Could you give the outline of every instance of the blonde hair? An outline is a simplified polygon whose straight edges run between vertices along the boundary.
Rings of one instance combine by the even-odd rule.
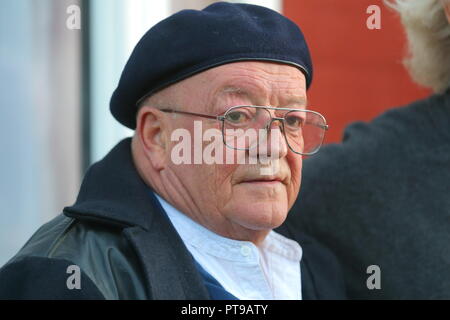
[[[450,24],[445,14],[444,8],[444,4],[450,2],[450,0],[385,0],[385,3],[390,7],[395,9],[399,14],[407,36],[409,48],[408,56],[405,58],[404,63],[414,80],[423,86],[432,88],[437,93],[443,92],[450,87]]]

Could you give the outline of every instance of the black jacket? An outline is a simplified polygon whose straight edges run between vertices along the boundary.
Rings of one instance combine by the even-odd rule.
[[[0,271],[0,299],[194,299],[209,299],[208,293],[188,251],[148,187],[138,175],[131,158],[130,139],[126,139],[120,143],[102,160],[91,167],[85,176],[75,205],[65,208],[62,214],[40,228],[17,254]],[[304,299],[340,299],[345,297],[342,277],[334,255],[309,238],[284,226],[277,231],[299,242],[303,248],[302,269],[302,287]],[[81,271],[81,289],[68,289],[66,282],[72,274],[66,272],[69,265],[77,265]]]

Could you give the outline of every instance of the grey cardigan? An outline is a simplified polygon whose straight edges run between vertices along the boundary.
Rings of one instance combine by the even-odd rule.
[[[304,162],[302,186],[299,198],[290,213],[287,224],[299,231],[304,231],[319,239],[335,253],[343,266],[345,280],[349,298],[388,299],[416,299],[441,298],[450,299],[450,92],[442,95],[435,95],[402,108],[392,109],[369,123],[355,122],[346,129],[342,143],[326,146],[317,154]],[[366,281],[372,272],[366,273],[370,265],[379,265],[381,273],[381,289],[368,289]]]

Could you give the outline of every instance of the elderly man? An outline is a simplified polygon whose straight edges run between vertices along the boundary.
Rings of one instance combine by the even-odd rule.
[[[386,299],[450,299],[450,167],[450,0],[398,0],[389,2],[399,13],[408,38],[410,53],[405,62],[414,80],[423,85],[432,88],[435,94],[424,100],[415,102],[408,106],[391,110],[369,123],[355,123],[347,128],[342,143],[325,147],[318,156],[304,161],[302,189],[297,202],[288,217],[288,224],[322,239],[334,250],[343,266],[349,298]]]
[[[312,67],[306,43],[301,32],[295,24],[272,10],[257,6],[225,3],[216,3],[201,11],[187,10],[178,13],[161,22],[147,32],[133,51],[111,100],[111,111],[118,121],[136,131],[133,138],[122,141],[101,161],[93,165],[86,174],[76,204],[64,209],[64,213],[42,227],[0,273],[0,297],[21,298],[186,299],[319,299],[344,297],[343,284],[336,261],[330,253],[311,239],[284,226],[277,233],[271,229],[281,226],[299,191],[303,156],[317,152],[327,126],[323,117],[315,111],[306,110],[306,92],[312,80]],[[188,153],[208,129],[215,132],[215,162],[200,158],[196,152],[191,163],[174,161],[175,150],[182,142]],[[179,141],[173,134],[180,129],[190,134]],[[222,163],[219,153],[230,158]],[[246,134],[255,129],[256,136]]]

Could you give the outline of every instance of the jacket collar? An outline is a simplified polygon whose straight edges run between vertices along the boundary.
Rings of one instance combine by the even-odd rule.
[[[201,300],[210,298],[200,275],[195,267],[193,259],[162,209],[158,201],[149,188],[139,176],[133,162],[131,154],[131,138],[122,141],[102,160],[90,167],[84,179],[76,202],[73,206],[64,208],[64,215],[80,220],[93,221],[123,227],[123,233],[135,250],[143,269],[149,297],[153,299],[180,299]]]
[[[134,226],[138,226],[148,231],[152,222],[153,215],[148,213],[150,209],[155,208],[155,199],[150,195],[149,188],[136,171],[131,154],[131,137],[123,140],[108,153],[105,158],[91,166],[88,170],[84,178],[75,204],[69,207],[64,208],[65,215],[79,219],[86,220],[102,221],[107,223],[125,227]]]

